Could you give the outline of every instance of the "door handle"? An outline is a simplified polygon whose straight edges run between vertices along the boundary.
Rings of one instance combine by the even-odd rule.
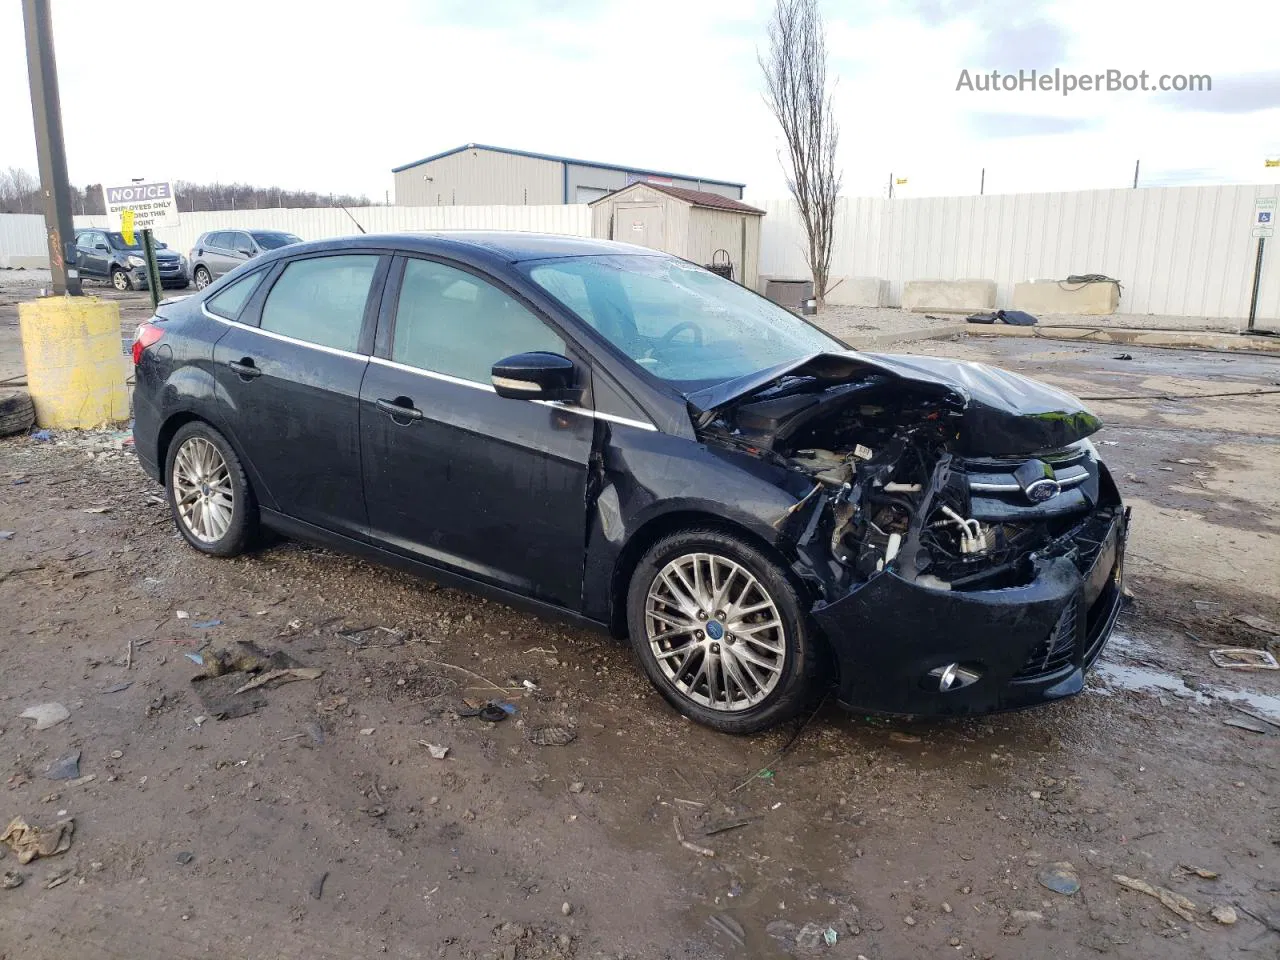
[[[262,375],[262,371],[256,366],[251,358],[245,357],[238,361],[228,361],[228,367],[241,378],[246,380],[255,378]]]
[[[419,420],[424,419],[424,413],[412,405],[412,401],[407,398],[398,398],[399,402],[380,398],[375,401],[376,408],[389,415],[394,419]]]

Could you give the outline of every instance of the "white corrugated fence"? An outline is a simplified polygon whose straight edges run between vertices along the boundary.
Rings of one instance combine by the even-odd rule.
[[[1119,313],[1179,315],[1239,319],[1248,315],[1256,244],[1251,233],[1254,199],[1276,194],[1275,185],[1163,188],[911,199],[841,198],[831,276],[876,277],[889,281],[889,304],[899,304],[903,284],[912,280],[986,279],[997,281],[998,305],[1008,306],[1015,281],[1064,278],[1070,274],[1101,273],[1118,279],[1124,287]],[[369,233],[443,229],[525,230],[583,236],[591,235],[590,208],[578,205],[371,207],[350,210]],[[339,208],[183,212],[181,227],[156,232],[170,247],[187,253],[198,234],[211,229],[281,228],[309,240],[356,233],[355,223]],[[768,212],[762,224],[760,275],[805,278],[803,231],[791,200],[759,202]],[[23,258],[45,258],[42,218],[31,215],[0,215],[0,267],[24,264]],[[1280,237],[1264,269],[1257,316],[1280,318]],[[75,217],[77,226],[105,226],[105,217]]]
[[[1185,187],[911,199],[841,198],[837,219],[831,276],[879,277],[889,282],[889,304],[899,305],[903,283],[913,280],[996,280],[998,306],[1009,306],[1014,283],[1032,279],[1064,279],[1071,274],[1101,273],[1121,281],[1120,313],[1242,318],[1248,315],[1257,242],[1251,235],[1255,198],[1277,194],[1274,186]],[[806,278],[803,230],[790,198],[761,204],[768,212],[762,230],[761,275]],[[1257,316],[1280,318],[1280,242],[1276,242],[1264,266]]]

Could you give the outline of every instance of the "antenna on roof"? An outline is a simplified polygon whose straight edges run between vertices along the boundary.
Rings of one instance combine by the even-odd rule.
[[[361,234],[366,234],[367,232],[359,222],[343,204],[337,202],[337,206],[355,223]]]

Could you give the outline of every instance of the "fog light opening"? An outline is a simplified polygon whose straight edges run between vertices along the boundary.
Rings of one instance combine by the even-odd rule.
[[[928,686],[935,686],[938,691],[944,693],[962,689],[976,682],[982,676],[979,672],[958,663],[953,663],[930,670],[926,677],[933,683],[927,683]]]

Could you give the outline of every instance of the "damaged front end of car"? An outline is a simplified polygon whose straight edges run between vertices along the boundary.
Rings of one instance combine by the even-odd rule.
[[[813,618],[827,638],[839,669],[839,700],[852,708],[884,713],[953,715],[1021,708],[1080,692],[1085,674],[1102,650],[1120,608],[1128,511],[1088,437],[1101,424],[1077,399],[1044,384],[987,366],[929,358],[848,353],[826,354],[688,397],[700,439],[808,476],[813,485],[776,523],[797,575],[811,588]]]

